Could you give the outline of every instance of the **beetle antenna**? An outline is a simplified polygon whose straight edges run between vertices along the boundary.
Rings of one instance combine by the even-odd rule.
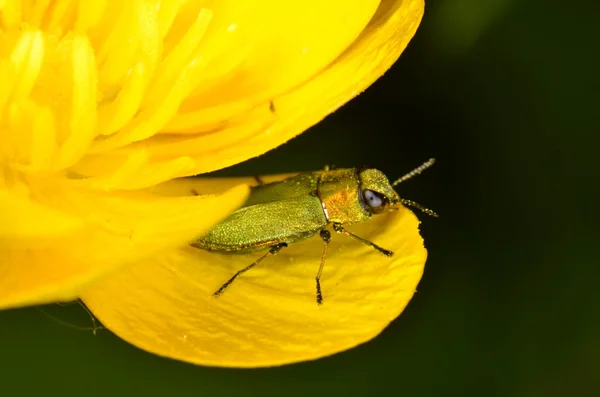
[[[393,187],[417,175],[418,175],[428,168],[432,166],[435,162],[435,158],[430,158],[429,160],[425,162],[421,165],[403,176],[392,183],[391,186]],[[417,208],[419,207],[414,207]]]
[[[440,217],[437,213],[432,210],[425,207],[411,200],[404,199],[400,199],[400,203],[406,206],[412,207],[418,209],[424,213],[433,217]]]

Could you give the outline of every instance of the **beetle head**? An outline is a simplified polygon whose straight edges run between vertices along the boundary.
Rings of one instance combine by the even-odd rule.
[[[362,186],[360,186],[362,198],[366,208],[373,214],[379,214],[394,209],[395,204],[400,203],[404,205],[416,208],[429,215],[437,217],[438,215],[433,211],[424,207],[413,201],[401,198],[393,187],[417,175],[434,164],[435,160],[432,158],[402,177],[392,183],[390,183],[387,177],[380,171],[376,169],[365,169],[359,170],[358,175]]]

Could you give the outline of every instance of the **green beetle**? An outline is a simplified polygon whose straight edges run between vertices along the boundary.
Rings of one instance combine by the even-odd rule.
[[[435,159],[431,159],[391,184],[387,178],[381,171],[374,169],[328,169],[300,174],[282,181],[265,184],[257,177],[259,185],[251,188],[251,193],[243,206],[217,225],[204,236],[192,242],[191,246],[205,250],[222,253],[249,253],[268,249],[266,254],[248,266],[238,271],[213,294],[216,298],[223,293],[238,277],[258,264],[268,256],[277,254],[281,249],[293,243],[307,239],[319,234],[324,243],[323,253],[316,277],[316,298],[318,305],[323,302],[320,280],[331,235],[326,228],[331,223],[334,231],[348,236],[372,247],[386,256],[393,256],[392,252],[347,231],[343,225],[367,222],[372,215],[394,210],[394,206],[399,203],[417,208],[430,215],[437,216],[434,212],[412,201],[400,198],[393,187],[400,183],[417,175],[434,164]]]

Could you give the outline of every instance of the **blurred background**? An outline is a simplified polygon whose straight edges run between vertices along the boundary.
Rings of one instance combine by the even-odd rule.
[[[399,193],[439,212],[439,220],[422,216],[422,231],[430,256],[418,292],[403,314],[376,339],[355,349],[325,359],[278,368],[251,370],[201,368],[156,357],[134,348],[108,332],[80,331],[54,321],[35,308],[0,313],[0,395],[124,395],[128,394],[194,396],[388,396],[600,396],[600,318],[598,314],[600,269],[598,258],[598,166],[594,158],[600,140],[598,116],[600,3],[591,1],[429,0],[422,26],[397,64],[367,91],[314,128],[280,148],[252,161],[221,171],[219,175],[246,175],[320,169],[325,163],[343,167],[371,165],[395,179],[432,156],[439,162],[422,176],[400,185]],[[92,324],[81,306],[46,306],[46,313],[84,327]]]

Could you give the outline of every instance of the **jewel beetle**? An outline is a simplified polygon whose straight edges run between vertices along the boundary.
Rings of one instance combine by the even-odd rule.
[[[388,179],[381,171],[371,168],[326,169],[319,171],[301,173],[279,182],[263,183],[260,178],[256,177],[258,185],[251,188],[251,192],[244,205],[218,224],[205,235],[190,243],[193,247],[219,253],[248,253],[267,250],[263,256],[236,273],[212,294],[217,298],[240,276],[254,267],[268,257],[276,254],[289,245],[319,235],[324,244],[320,263],[316,277],[316,300],[319,305],[324,301],[320,282],[329,244],[331,240],[331,232],[325,228],[331,224],[333,231],[350,237],[363,244],[370,246],[386,256],[392,256],[393,252],[379,246],[346,230],[344,225],[367,222],[372,216],[396,209],[397,204],[414,207],[431,216],[438,216],[434,212],[410,200],[401,198],[394,189],[395,186],[417,175],[434,164],[436,160],[432,158],[392,183]]]

